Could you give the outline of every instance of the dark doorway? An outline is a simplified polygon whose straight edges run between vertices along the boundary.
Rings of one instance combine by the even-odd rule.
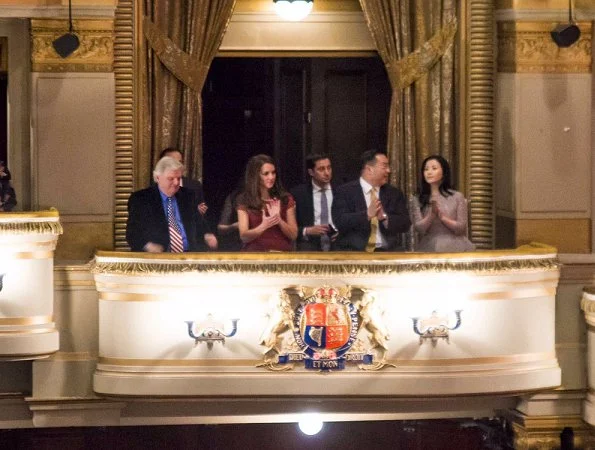
[[[224,199],[232,190],[243,173],[247,160],[255,154],[264,153],[274,156],[283,183],[287,189],[306,180],[305,156],[311,152],[326,153],[331,156],[334,168],[334,184],[340,184],[359,175],[359,155],[368,148],[385,148],[391,88],[380,57],[362,58],[216,58],[211,67],[203,92],[203,163],[203,178],[206,198],[210,205],[210,221],[217,222]]]

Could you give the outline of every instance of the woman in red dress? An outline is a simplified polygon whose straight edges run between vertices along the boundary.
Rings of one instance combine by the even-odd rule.
[[[295,202],[292,196],[283,188],[277,175],[273,159],[267,155],[261,154],[252,157],[248,162],[246,169],[244,190],[238,199],[238,223],[240,238],[243,244],[241,251],[289,251],[293,250],[298,228],[295,216]]]

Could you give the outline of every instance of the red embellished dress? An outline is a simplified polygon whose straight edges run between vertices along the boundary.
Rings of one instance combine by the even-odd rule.
[[[276,225],[263,232],[260,236],[253,240],[243,244],[241,251],[252,252],[281,251],[292,251],[294,248],[294,242],[283,233],[279,225]],[[262,222],[262,211],[248,208],[240,203],[237,208],[246,212],[249,219],[249,229],[257,228]],[[295,200],[289,194],[286,203],[281,202],[281,209],[280,214],[283,221],[287,221],[287,210],[295,207]]]

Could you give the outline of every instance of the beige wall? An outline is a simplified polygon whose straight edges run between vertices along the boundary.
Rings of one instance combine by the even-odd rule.
[[[550,19],[541,21],[501,20],[498,24],[498,67],[495,130],[496,192],[497,242],[500,246],[518,245],[532,241],[546,242],[567,253],[591,253],[593,161],[592,120],[593,85],[592,66],[592,22],[580,22],[581,36],[579,41],[569,48],[558,48],[551,38],[550,32],[558,23]]]

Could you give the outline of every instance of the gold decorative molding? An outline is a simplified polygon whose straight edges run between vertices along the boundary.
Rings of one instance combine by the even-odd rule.
[[[560,434],[566,428],[571,428],[573,431],[573,448],[592,448],[595,443],[595,434],[589,425],[583,421],[580,416],[526,416],[518,412],[504,414],[512,423],[514,435],[514,448],[518,450],[552,450],[560,448]]]
[[[49,234],[60,235],[64,232],[59,221],[45,221],[43,222],[0,222],[0,235],[7,234]]]
[[[577,43],[567,48],[560,48],[553,41],[550,33],[559,24],[555,22],[513,22],[507,21],[498,23],[498,72],[535,73],[590,73],[592,62],[592,24],[588,22],[580,22],[576,24],[581,31],[581,36]]]
[[[55,39],[68,32],[68,20],[48,19],[31,19],[31,28],[32,54],[31,59],[32,71],[37,72],[112,72],[114,63],[114,19],[73,20],[73,29],[80,41],[80,47],[66,58],[61,58],[56,52],[52,45]]]
[[[584,293],[581,299],[580,306],[585,315],[585,319],[589,325],[594,326],[595,324],[595,298],[591,297],[590,299],[589,297],[595,295],[595,288],[592,286],[583,289]]]
[[[527,9],[544,10],[561,9],[563,10],[568,9],[568,0],[496,0],[496,9]],[[573,0],[575,10],[586,10],[593,9],[594,5],[592,4],[592,0]]]
[[[493,147],[494,135],[494,112],[495,58],[494,13],[494,0],[471,0],[467,2],[459,2],[462,6],[461,14],[465,14],[467,26],[461,31],[462,42],[461,49],[465,56],[464,63],[458,70],[462,73],[461,88],[463,95],[459,107],[465,140],[459,160],[466,162],[460,166],[464,173],[460,174],[469,204],[470,229],[469,234],[471,239],[480,249],[493,249],[495,240]]]
[[[18,317],[0,317],[0,326],[8,326],[13,325],[26,326],[41,325],[45,325],[53,323],[53,316],[49,315],[44,316],[40,316]]]
[[[134,15],[137,8],[142,8],[139,2],[132,0],[119,0],[115,15],[114,73],[115,83],[115,178],[114,219],[113,240],[115,249],[122,250],[129,248],[126,241],[127,201],[134,188],[134,179],[135,167],[134,148],[139,145],[142,134],[141,119],[140,115],[143,111],[140,93],[142,89],[140,71],[143,70],[141,58],[135,56],[137,52],[142,52],[142,33],[137,32],[138,25],[135,20],[141,21],[142,14]]]
[[[540,252],[548,247],[535,247],[536,253],[530,256],[523,257],[524,248],[519,253],[494,251],[463,254],[441,254],[440,258],[427,254],[402,254],[398,253],[386,254],[381,257],[371,257],[364,253],[337,253],[333,255],[326,255],[283,253],[251,254],[247,253],[231,254],[220,253],[216,254],[174,254],[168,253],[156,254],[114,252],[98,252],[91,266],[91,273],[96,274],[139,276],[156,276],[181,273],[224,274],[234,273],[283,276],[288,275],[347,276],[352,277],[376,275],[392,275],[404,273],[468,271],[494,273],[524,270],[559,270],[559,263],[555,254]]]

